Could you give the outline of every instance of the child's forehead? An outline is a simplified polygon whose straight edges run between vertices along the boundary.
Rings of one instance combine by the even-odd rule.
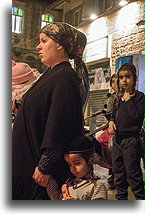
[[[73,161],[81,158],[81,154],[79,153],[75,154],[68,154],[64,155],[65,160],[69,160]]]
[[[131,75],[132,73],[130,71],[126,70],[122,70],[120,71],[119,72],[119,76]]]

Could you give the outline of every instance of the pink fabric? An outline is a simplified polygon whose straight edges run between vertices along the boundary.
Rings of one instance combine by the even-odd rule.
[[[26,82],[22,84],[14,85],[12,85],[12,113],[16,114],[18,110],[15,105],[15,101],[19,103],[21,103],[24,95],[35,82],[40,78],[41,74],[37,71],[35,70],[34,72],[32,68],[33,73],[33,77],[31,78]]]
[[[112,168],[112,162],[111,158],[112,160],[111,156],[112,156],[111,152],[111,148],[109,148],[109,143],[112,139],[112,134],[111,136],[108,132],[108,128],[106,129],[105,129],[103,133],[97,138],[96,138],[101,144],[102,149],[104,158],[104,162],[103,166],[107,168]]]

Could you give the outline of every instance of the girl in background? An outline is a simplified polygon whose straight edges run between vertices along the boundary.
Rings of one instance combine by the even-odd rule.
[[[144,199],[144,188],[143,177],[141,168],[140,163],[140,154],[139,133],[143,124],[144,112],[143,107],[144,97],[144,93],[140,92],[135,89],[137,76],[136,74],[136,70],[135,66],[127,63],[121,66],[117,74],[117,86],[118,90],[117,95],[117,99],[114,105],[112,116],[109,123],[109,134],[115,135],[115,139],[113,143],[113,150],[112,155],[113,163],[114,181],[117,193],[115,198],[118,200],[127,200],[128,196],[128,184],[129,184],[137,200]]]
[[[117,78],[116,74],[114,74],[111,76],[110,83],[110,93],[107,94],[108,98],[107,103],[107,107],[105,116],[108,121],[110,120],[112,113],[114,104],[116,97],[117,82]],[[110,175],[108,179],[109,188],[110,190],[114,190],[115,189],[114,182],[114,175],[112,169],[112,168],[113,167],[109,168],[109,175]],[[109,145],[109,141],[112,142],[113,142],[113,140],[112,136],[109,135],[108,144],[108,148],[109,154],[110,159],[109,159],[112,166],[112,144],[111,142],[111,145]]]
[[[107,103],[107,107],[105,117],[106,115],[107,120],[111,120],[110,119],[112,113],[114,102],[116,98],[116,90],[117,78],[116,74],[114,74],[111,76],[110,83],[110,93],[107,94],[108,98]]]

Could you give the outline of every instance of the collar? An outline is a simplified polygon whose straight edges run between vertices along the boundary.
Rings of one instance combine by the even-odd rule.
[[[51,71],[57,68],[58,67],[65,65],[67,65],[71,66],[70,62],[66,61],[62,61],[64,62],[61,62],[55,65],[52,69],[50,68],[49,70]]]

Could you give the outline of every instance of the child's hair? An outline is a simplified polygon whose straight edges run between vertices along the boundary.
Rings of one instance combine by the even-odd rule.
[[[79,153],[82,158],[86,161],[90,169],[90,174],[92,178],[94,177],[93,170],[93,164],[103,165],[102,164],[102,157],[96,153],[94,148],[87,151],[83,152],[81,152]]]
[[[102,158],[100,154],[99,156],[96,152],[96,149],[93,141],[91,141],[91,139],[85,136],[80,136],[82,137],[77,137],[75,140],[70,143],[69,148],[68,147],[64,154],[80,154],[83,159],[85,159],[85,160],[88,164],[90,169],[91,175],[92,177],[93,175],[93,164],[103,165],[102,164]]]
[[[120,99],[123,95],[124,93],[124,89],[121,88],[119,82],[119,73],[122,71],[130,71],[133,77],[133,81],[134,80],[132,92],[135,92],[136,82],[137,78],[136,71],[136,67],[132,64],[126,63],[122,65],[119,69],[117,73],[117,103],[118,103]]]

